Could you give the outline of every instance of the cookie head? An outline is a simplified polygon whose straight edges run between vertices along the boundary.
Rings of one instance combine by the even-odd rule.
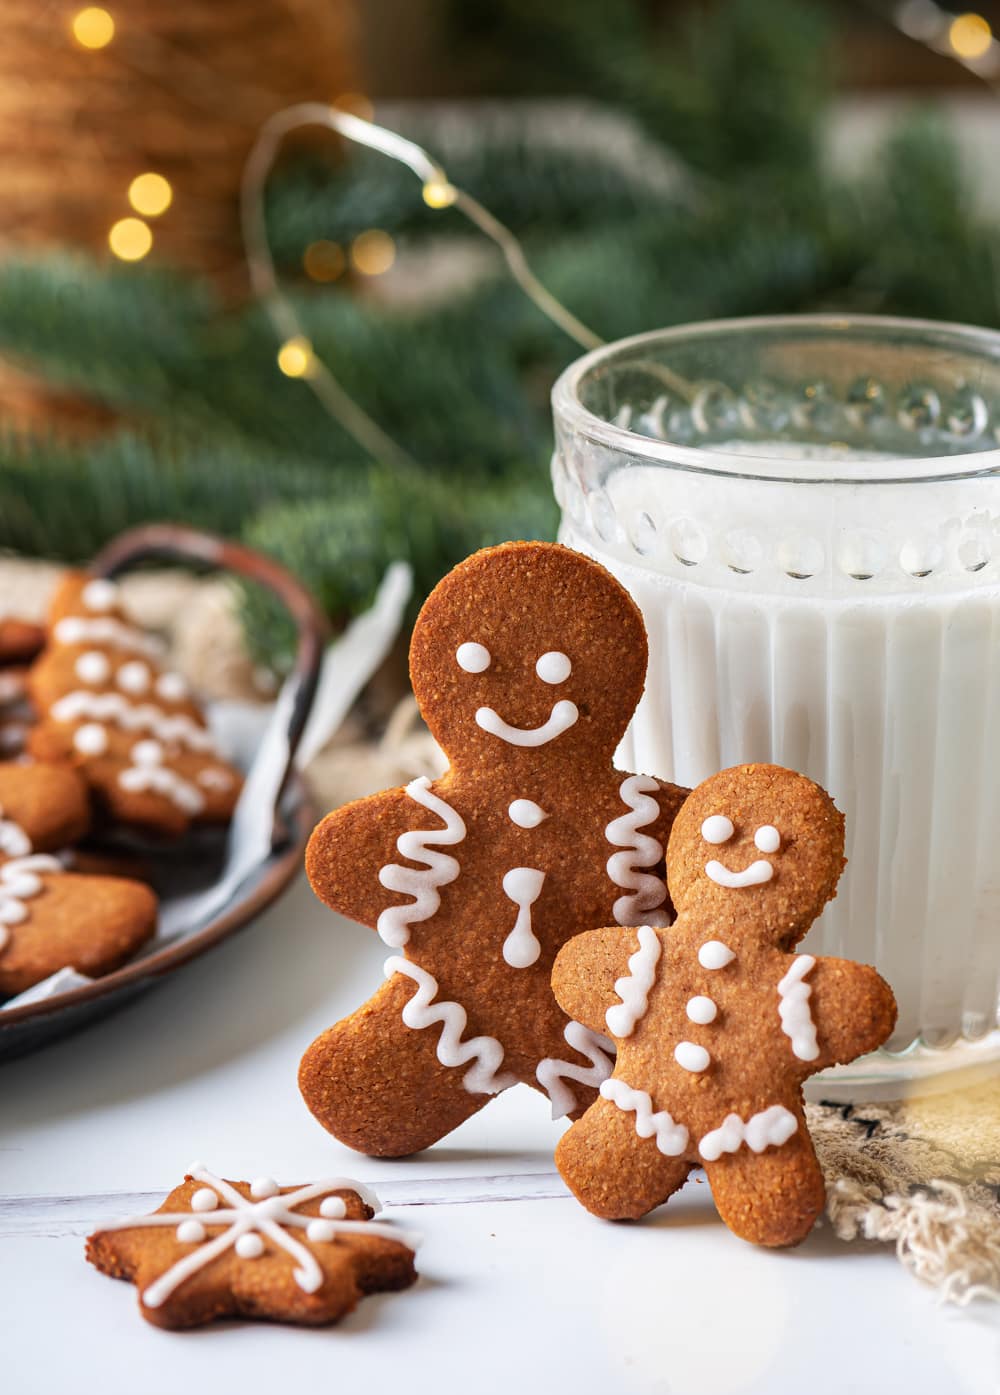
[[[844,866],[844,819],[824,790],[804,776],[774,765],[748,765],[725,770],[697,787],[685,802],[674,824],[667,851],[669,890],[678,912],[704,916],[788,948],[799,941],[833,895]]]
[[[412,687],[431,731],[457,768],[557,761],[609,761],[642,693],[647,659],[646,635],[640,612],[622,587],[597,563],[560,545],[547,543],[509,543],[475,553],[442,580],[425,603],[414,630],[410,660]]]

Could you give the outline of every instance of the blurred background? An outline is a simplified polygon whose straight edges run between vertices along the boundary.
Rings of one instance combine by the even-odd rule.
[[[695,319],[824,308],[1000,323],[1000,4],[967,14],[923,0],[892,4],[796,0],[160,0],[109,0],[106,7],[4,0],[0,24],[0,549],[23,556],[82,562],[120,529],[149,519],[172,518],[249,541],[299,572],[338,624],[368,605],[390,559],[409,559],[416,573],[415,605],[448,567],[476,547],[508,537],[552,537],[557,522],[547,474],[551,437],[548,394],[555,376],[581,349],[514,285],[497,251],[451,207],[429,207],[410,171],[317,127],[292,132],[266,185],[267,237],[291,334],[282,334],[251,290],[239,211],[241,174],[264,121],[292,103],[315,100],[407,134],[518,235],[540,280],[602,339]],[[313,389],[319,363],[387,437],[384,450],[345,428],[345,415]],[[253,601],[251,642],[280,669],[283,632]]]

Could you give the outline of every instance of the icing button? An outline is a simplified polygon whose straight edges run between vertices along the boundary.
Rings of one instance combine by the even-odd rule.
[[[548,817],[545,811],[534,801],[527,799],[516,799],[510,805],[507,812],[510,820],[520,828],[529,829],[536,827]]]
[[[724,968],[736,958],[735,952],[719,940],[710,940],[701,945],[698,951],[698,959],[701,966],[712,971]]]
[[[709,997],[702,995],[692,996],[686,1006],[686,1013],[689,1020],[700,1025],[706,1025],[714,1021],[718,1012],[717,1004]]]
[[[687,1041],[680,1041],[675,1048],[674,1056],[677,1063],[684,1069],[693,1073],[699,1073],[707,1069],[711,1059],[708,1051],[698,1044]]]

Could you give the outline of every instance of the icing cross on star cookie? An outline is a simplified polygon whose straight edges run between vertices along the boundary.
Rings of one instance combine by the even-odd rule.
[[[281,1188],[272,1178],[262,1177],[250,1182],[228,1182],[196,1163],[182,1185],[171,1192],[158,1212],[116,1221],[96,1231],[87,1241],[87,1258],[104,1273],[137,1282],[142,1315],[159,1327],[186,1328],[224,1316],[267,1318],[314,1325],[330,1323],[351,1310],[365,1293],[406,1287],[416,1279],[412,1256],[420,1241],[414,1231],[369,1219],[381,1209],[375,1193],[354,1180],[338,1177],[299,1187]]]
[[[850,961],[791,952],[835,892],[843,864],[843,819],[825,792],[803,776],[772,765],[753,765],[725,771],[696,788],[674,821],[668,848],[669,888],[679,916],[671,928],[603,929],[584,932],[564,945],[555,962],[552,984],[559,1003],[586,1027],[609,1032],[619,1048],[613,1075],[600,1085],[600,1098],[560,1140],[555,1158],[562,1177],[587,1210],[610,1219],[637,1218],[665,1201],[697,1165],[704,1165],[719,1212],[736,1235],[764,1245],[795,1244],[808,1233],[824,1206],[824,1181],[805,1123],[801,1083],[820,1068],[850,1061],[884,1043],[893,1029],[896,1011],[893,993],[873,968]]]
[[[643,690],[648,648],[641,616],[624,589],[597,563],[553,543],[512,543],[478,552],[447,575],[424,604],[414,630],[409,663],[414,693],[430,729],[450,759],[447,773],[344,806],[322,821],[308,845],[307,868],[314,890],[334,911],[374,928],[390,950],[384,986],[360,1010],[319,1037],[303,1057],[299,1080],[306,1103],[326,1129],[362,1152],[391,1156],[412,1153],[438,1140],[507,1087],[522,1081],[547,1094],[555,1117],[579,1114],[594,1098],[613,1065],[603,1025],[594,1031],[564,1015],[552,995],[549,973],[556,953],[573,927],[609,923],[667,925],[671,917],[664,875],[664,846],[684,789],[613,768],[612,757]]]

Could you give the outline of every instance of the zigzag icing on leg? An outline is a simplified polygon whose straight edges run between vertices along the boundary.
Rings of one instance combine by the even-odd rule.
[[[440,988],[435,978],[419,966],[399,956],[392,956],[385,962],[384,972],[387,979],[397,972],[410,978],[418,985],[418,992],[403,1006],[402,1017],[404,1024],[412,1029],[425,1029],[440,1023],[442,1027],[437,1046],[437,1058],[446,1067],[459,1067],[471,1061],[475,1062],[463,1077],[463,1084],[470,1093],[495,1094],[517,1083],[517,1077],[510,1073],[498,1074],[504,1058],[504,1048],[496,1038],[481,1035],[463,1042],[462,1036],[467,1024],[467,1013],[461,1005],[452,1001],[433,1002]]]
[[[669,925],[667,913],[657,910],[666,899],[667,891],[664,881],[654,874],[639,870],[657,865],[664,856],[663,846],[657,839],[638,830],[657,819],[660,811],[658,802],[650,796],[660,788],[658,782],[650,776],[634,775],[625,778],[620,787],[620,796],[631,811],[611,821],[604,830],[608,842],[626,850],[613,854],[607,861],[607,872],[613,883],[631,893],[620,897],[614,902],[613,913],[618,924],[630,926],[642,923],[657,927]]]
[[[412,903],[387,908],[378,917],[376,929],[383,941],[392,948],[402,948],[410,939],[410,925],[433,918],[440,906],[440,888],[454,881],[459,875],[460,865],[453,856],[432,850],[436,846],[450,846],[462,842],[466,835],[465,823],[455,810],[437,795],[430,792],[430,779],[421,776],[406,786],[405,791],[412,799],[439,817],[445,825],[444,829],[406,831],[398,837],[396,847],[403,856],[425,865],[420,870],[395,864],[383,865],[378,874],[379,882],[389,890],[413,897]]]
[[[706,1161],[716,1161],[724,1152],[734,1153],[745,1143],[754,1153],[762,1153],[767,1146],[780,1146],[789,1140],[798,1130],[798,1121],[795,1115],[784,1106],[774,1105],[753,1115],[745,1122],[735,1113],[729,1114],[720,1126],[707,1134],[699,1141],[699,1152]]]
[[[565,1028],[564,1037],[570,1046],[591,1061],[590,1068],[554,1058],[543,1058],[536,1067],[536,1079],[549,1096],[552,1106],[552,1116],[554,1120],[564,1117],[575,1109],[577,1102],[574,1093],[564,1082],[566,1078],[596,1088],[610,1075],[614,1064],[613,1056],[607,1053],[614,1050],[613,1043],[575,1021],[570,1021]]]
[[[683,1154],[689,1143],[689,1130],[684,1126],[676,1123],[667,1110],[653,1111],[649,1093],[629,1087],[622,1079],[612,1078],[604,1081],[600,1088],[600,1094],[625,1112],[636,1112],[635,1130],[640,1139],[655,1137],[657,1149],[666,1156],[679,1156]]]

